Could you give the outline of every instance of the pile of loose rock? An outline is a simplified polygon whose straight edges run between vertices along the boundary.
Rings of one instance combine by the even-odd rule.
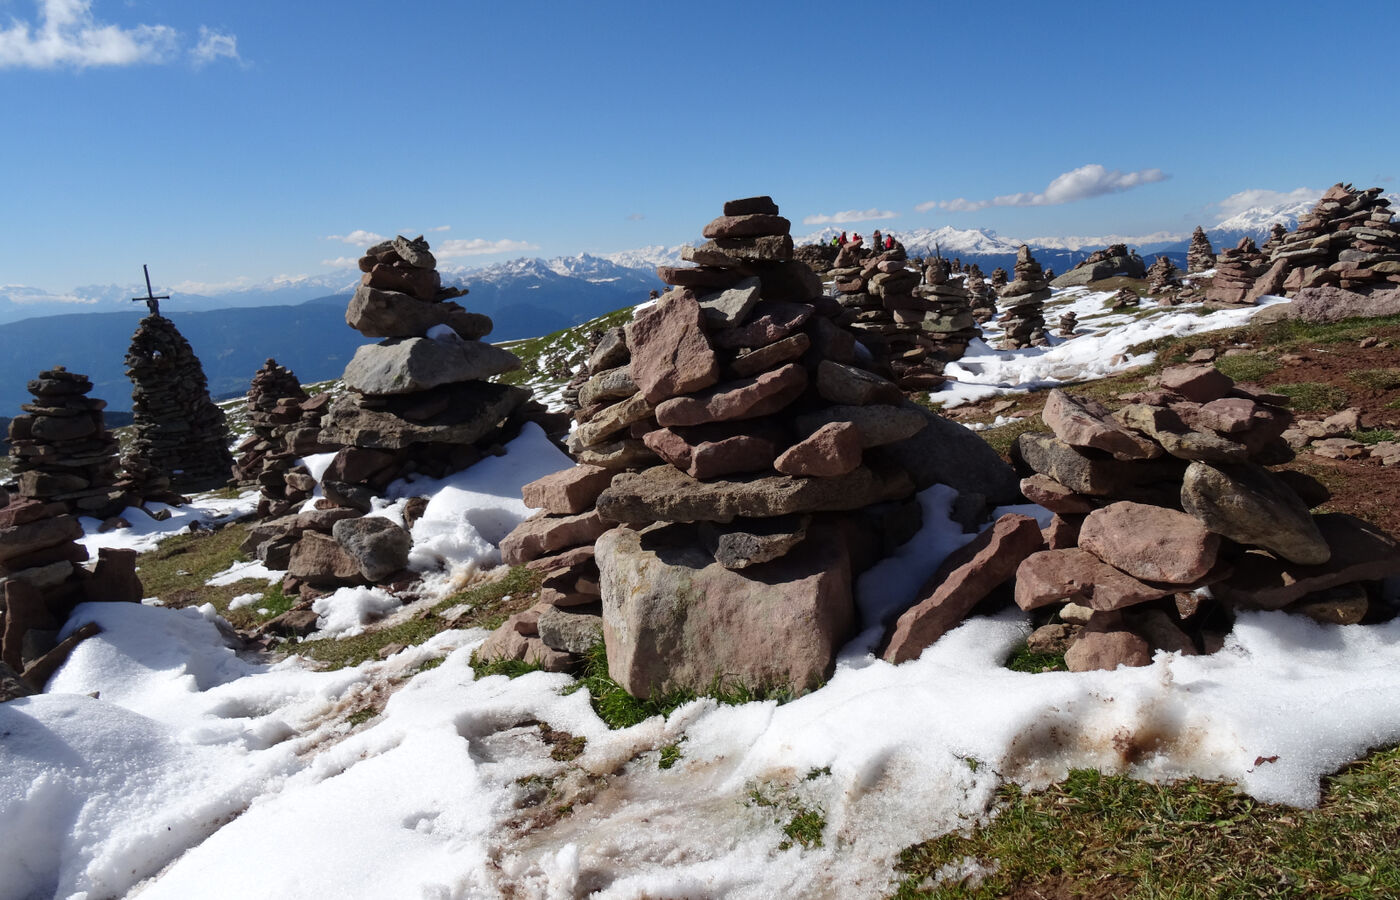
[[[1125,287],[1115,292],[1109,299],[1109,307],[1112,309],[1125,309],[1139,306],[1141,302],[1141,295],[1129,288]]]
[[[138,485],[144,498],[180,502],[181,497],[169,495],[170,489],[196,491],[221,487],[228,481],[233,462],[225,417],[210,398],[202,366],[189,344],[171,320],[154,313],[141,319],[124,361],[133,384],[133,439],[122,461],[128,478]]]
[[[21,407],[26,413],[13,419],[9,427],[10,455],[18,482],[18,495],[24,498],[62,504],[72,513],[106,519],[142,501],[119,482],[118,440],[106,430],[103,413],[106,401],[85,397],[93,386],[87,376],[69,372],[62,366],[42,372],[26,386],[35,399]]]
[[[1087,284],[1091,282],[1119,276],[1123,277],[1138,278],[1144,277],[1146,268],[1141,258],[1135,251],[1130,252],[1125,244],[1119,243],[1100,250],[1096,251],[1069,271],[1052,279],[1053,286],[1061,288]]]
[[[1320,419],[1297,420],[1282,436],[1294,450],[1304,450],[1328,459],[1376,459],[1385,466],[1400,465],[1400,441],[1381,441],[1370,444],[1361,443],[1350,436],[1354,433],[1363,430],[1362,413],[1358,408],[1350,408]]]
[[[1071,671],[1147,664],[1154,649],[1206,654],[1219,648],[1237,609],[1282,609],[1332,623],[1364,622],[1379,594],[1378,580],[1400,572],[1400,546],[1382,531],[1352,516],[1308,512],[1327,499],[1326,489],[1308,476],[1265,468],[1293,456],[1282,436],[1292,420],[1275,395],[1234,383],[1213,367],[1204,365],[1166,369],[1158,388],[1126,399],[1135,401],[1113,413],[1096,401],[1053,391],[1042,414],[1054,434],[1028,433],[1019,436],[1013,454],[1024,475],[1023,493],[1056,515],[1043,533],[1026,517],[1007,516],[949,561],[930,583],[925,601],[905,614],[892,632],[885,658],[898,661],[916,656],[999,585],[1014,583],[1014,601],[1042,624],[1030,639],[1033,650],[1064,650]]]
[[[977,263],[972,263],[967,267],[963,284],[969,295],[970,310],[975,322],[980,326],[996,316],[996,297]]]
[[[835,652],[856,628],[851,577],[918,529],[914,491],[938,480],[978,486],[1000,503],[1015,490],[999,460],[974,435],[906,402],[898,386],[856,364],[851,336],[833,325],[818,279],[781,251],[789,225],[767,197],[733,201],[703,232],[714,240],[688,254],[700,267],[659,269],[662,279],[677,286],[634,320],[580,393],[583,404],[570,444],[581,464],[525,487],[524,502],[542,509],[501,542],[504,562],[529,565],[547,573],[542,605],[507,622],[480,651],[487,657],[523,658],[558,668],[603,635],[612,677],[638,697],[673,688],[708,689],[719,679],[801,692],[830,674]],[[967,499],[979,511],[986,497]]]
[[[1196,226],[1191,237],[1187,253],[1188,273],[1193,274],[1211,269],[1215,266],[1216,256],[1208,238],[1201,226]]]
[[[990,282],[991,286],[994,291],[1000,291],[1008,283],[1009,275],[1003,267],[998,266],[992,273],[990,277]]]
[[[1270,268],[1261,278],[1265,293],[1294,293],[1303,288],[1329,285],[1359,291],[1400,284],[1400,226],[1393,222],[1389,201],[1381,196],[1381,188],[1375,187],[1360,192],[1340,182],[1325,193],[1311,213],[1300,220],[1296,230],[1283,236],[1272,248],[1266,245]]]
[[[1264,258],[1251,238],[1243,237],[1235,248],[1222,251],[1216,258],[1216,273],[1206,295],[1207,303],[1223,306],[1241,306],[1254,305],[1256,299],[1251,296],[1257,277],[1264,271]]]
[[[293,373],[270,358],[252,379],[245,407],[251,433],[234,448],[239,455],[233,469],[233,479],[243,484],[259,484],[261,495],[257,510],[258,518],[281,517],[303,504],[314,493],[315,479],[300,461],[304,456],[340,449],[320,442],[319,431],[320,418],[330,398],[327,394],[308,397]]]
[[[1042,310],[1043,304],[1053,294],[1039,264],[1035,261],[1027,245],[1021,245],[1014,268],[1015,280],[998,289],[1001,304],[1002,349],[1016,349],[1032,346],[1045,346],[1048,342]]]
[[[1166,256],[1162,255],[1157,258],[1147,271],[1148,289],[1151,294],[1159,296],[1175,290],[1181,288],[1180,271],[1174,263]]]

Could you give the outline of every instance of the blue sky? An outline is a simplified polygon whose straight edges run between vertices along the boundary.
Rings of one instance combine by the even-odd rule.
[[[727,199],[765,192],[774,196],[800,236],[845,213],[884,215],[851,228],[982,227],[1013,236],[1145,234],[1211,224],[1242,201],[1347,181],[1395,190],[1400,102],[1391,76],[1400,2],[1358,0],[1343,7],[1312,2],[1162,4],[985,2],[704,3],[380,2],[304,0],[0,0],[0,74],[8,125],[0,150],[5,209],[0,218],[0,285],[29,285],[49,292],[134,280],[149,262],[159,282],[189,289],[324,272],[364,250],[363,233],[425,232],[444,260],[472,265],[517,256],[605,252],[691,240]]]

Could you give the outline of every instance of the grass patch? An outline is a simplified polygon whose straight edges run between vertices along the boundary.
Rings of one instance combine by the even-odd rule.
[[[582,736],[576,736],[568,732],[554,729],[546,723],[539,723],[542,742],[551,747],[550,759],[563,762],[572,761],[583,753],[588,740]]]
[[[298,601],[298,597],[286,597],[279,582],[265,587],[261,600],[250,605],[231,610],[225,606],[221,612],[234,628],[242,630],[252,628],[290,610]],[[239,581],[237,585],[249,584],[249,581]],[[265,584],[259,580],[258,585]],[[266,614],[260,611],[266,609]]]
[[[1039,415],[1029,415],[1004,425],[982,430],[977,433],[1002,456],[1006,456],[1019,435],[1029,432],[1050,432],[1049,428],[1044,424]]]
[[[306,641],[294,645],[297,654],[319,661],[329,670],[358,665],[364,661],[376,658],[385,646],[396,643],[406,646],[418,645],[454,625],[430,614],[422,618],[413,619],[387,627],[340,639],[328,638]]]
[[[1243,353],[1219,358],[1214,362],[1215,368],[1235,381],[1253,382],[1278,370],[1280,365],[1275,356],[1261,353]]]
[[[1037,673],[1052,671],[1068,671],[1063,653],[1038,652],[1030,650],[1024,642],[1012,652],[1005,665],[1009,669],[1020,672]]]
[[[823,810],[818,806],[810,805],[795,795],[791,787],[769,783],[755,786],[749,790],[746,802],[748,806],[772,810],[781,824],[781,828],[785,838],[779,845],[779,850],[786,850],[795,845],[800,845],[805,849],[823,846],[823,834],[826,824]]]
[[[421,662],[415,669],[414,674],[419,674],[436,668],[442,665],[446,657],[434,657]]]
[[[502,675],[508,678],[515,678],[533,672],[543,670],[538,663],[512,659],[501,659],[486,661],[481,660],[473,653],[471,660],[471,665],[477,679],[497,675]]]
[[[491,631],[497,628],[512,614],[523,611],[533,605],[541,586],[543,574],[522,566],[513,566],[500,578],[480,583],[458,592],[435,604],[431,610],[435,615],[455,606],[468,605],[470,610],[455,620],[457,627],[477,626]]]
[[[1352,372],[1347,375],[1348,379],[1360,385],[1376,390],[1385,391],[1400,388],[1400,368],[1383,368],[1379,369],[1369,369]]]
[[[1328,384],[1312,382],[1272,385],[1271,390],[1288,397],[1290,408],[1296,411],[1330,411],[1344,408],[1348,398],[1344,390]]]
[[[721,703],[731,705],[760,701],[773,700],[781,704],[794,698],[786,689],[756,689],[740,684],[718,679],[703,694],[683,688],[656,694],[646,698],[635,698],[609,676],[605,645],[600,640],[585,655],[583,676],[564,692],[568,693],[585,688],[589,691],[592,708],[609,727],[615,729],[630,727],[657,715],[665,717],[681,706],[701,696],[709,696]]]
[[[658,768],[664,770],[670,770],[682,757],[682,753],[679,744],[670,744],[660,748],[658,764]]]
[[[211,577],[248,558],[239,548],[247,535],[247,527],[234,522],[212,532],[180,533],[165,539],[154,549],[140,555],[137,561],[137,573],[142,583],[144,597],[158,597],[167,608],[181,608],[209,603],[236,628],[249,628],[289,609],[293,603],[283,596],[279,585],[269,586],[264,579],[245,579],[226,585],[213,586],[205,584]],[[251,593],[263,593],[263,599],[252,605],[230,611],[229,604],[234,597]],[[257,608],[268,608],[271,612],[266,617],[257,613]]]
[[[372,707],[369,707],[359,710],[347,717],[346,722],[352,726],[357,726],[365,723],[379,715],[380,711]]]
[[[521,368],[497,376],[493,379],[501,383],[524,385],[546,382],[566,383],[573,375],[573,368],[585,360],[588,338],[593,331],[602,332],[614,327],[624,326],[632,320],[634,307],[624,307],[584,323],[538,337],[505,342],[500,345],[514,354],[521,360]]]
[[[1369,429],[1353,431],[1347,435],[1350,439],[1366,445],[1372,445],[1384,442],[1396,440],[1396,432],[1388,429]]]
[[[1400,844],[1392,839],[1400,830],[1400,748],[1377,753],[1325,780],[1323,803],[1311,810],[1257,802],[1225,785],[1192,779],[1159,786],[1082,769],[1042,793],[1025,792],[1013,784],[999,788],[997,803],[1003,807],[994,821],[968,835],[950,834],[904,849],[897,867],[904,876],[893,898],[1096,897],[1157,898],[1400,896]],[[980,885],[960,884],[920,886],[943,866],[970,858],[995,868]]]

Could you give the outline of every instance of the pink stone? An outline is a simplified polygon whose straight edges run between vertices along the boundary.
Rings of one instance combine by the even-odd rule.
[[[1075,492],[1046,475],[1036,473],[1020,481],[1020,490],[1028,500],[1058,514],[1082,514],[1094,510],[1094,504],[1086,497]]]
[[[702,312],[697,302],[688,296],[677,296],[659,304],[636,319],[627,329],[627,343],[631,353],[630,374],[648,402],[655,404],[672,397],[709,387],[719,380],[719,365],[702,325]]]
[[[591,511],[571,516],[552,516],[537,514],[522,522],[501,541],[500,548],[503,562],[509,565],[523,564],[540,556],[570,547],[592,543],[602,533],[616,524],[600,516],[596,509]]]
[[[749,378],[723,384],[691,396],[682,396],[663,401],[655,408],[657,422],[663,426],[682,426],[760,417],[776,412],[790,404],[806,389],[808,377],[806,369],[799,364],[791,363],[780,368]]]
[[[1165,369],[1160,375],[1160,384],[1162,388],[1173,391],[1185,398],[1200,403],[1207,403],[1221,398],[1227,395],[1233,386],[1232,380],[1210,364],[1176,366]]]
[[[667,462],[695,478],[712,478],[737,473],[763,471],[770,467],[779,451],[779,444],[768,433],[748,434],[713,435],[713,439],[693,439],[667,428],[661,428],[647,433],[643,438],[645,445]]]
[[[1032,554],[1021,563],[1016,573],[1015,601],[1020,608],[1028,611],[1061,600],[1071,600],[1080,605],[1099,611],[1115,610],[1172,594],[1174,589],[1152,587],[1105,563],[1088,551],[1077,549],[1045,550]]]
[[[1120,501],[1091,512],[1083,522],[1078,545],[1114,567],[1139,579],[1177,584],[1187,584],[1199,580],[1215,565],[1221,537],[1210,532],[1199,519],[1180,511],[1128,501]]]
[[[1072,672],[1083,672],[1097,670],[1112,670],[1122,666],[1137,667],[1149,665],[1151,661],[1151,648],[1145,640],[1131,631],[1123,630],[1085,630],[1065,653],[1066,666]]]
[[[784,474],[798,476],[829,477],[844,475],[860,465],[862,457],[862,439],[860,431],[854,424],[847,422],[832,422],[823,426],[807,438],[791,447],[775,460],[773,468]]]
[[[595,466],[581,464],[545,476],[523,486],[521,492],[522,500],[527,507],[542,509],[551,514],[577,514],[591,508],[599,495],[607,486],[613,475],[612,471]]]
[[[1109,453],[1119,460],[1151,459],[1162,455],[1162,449],[1149,440],[1130,431],[1113,419],[1107,407],[1093,399],[1073,397],[1056,388],[1050,392],[1041,416],[1060,440],[1071,446],[1098,449]]]

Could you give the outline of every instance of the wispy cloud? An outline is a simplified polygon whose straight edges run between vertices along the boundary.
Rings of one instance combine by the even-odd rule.
[[[228,59],[238,62],[242,62],[237,49],[237,39],[234,35],[212,30],[204,26],[199,27],[199,42],[190,52],[191,58],[196,67],[202,67],[220,59]]]
[[[808,216],[803,219],[803,224],[809,225],[857,223],[866,221],[890,219],[897,217],[897,212],[887,210],[883,211],[876,208],[871,208],[866,210],[851,210],[841,211],[830,215],[820,214]]]
[[[1232,194],[1217,204],[1222,214],[1227,217],[1235,215],[1251,208],[1262,207],[1266,208],[1306,202],[1314,202],[1322,196],[1323,190],[1302,187],[1285,192],[1262,189],[1251,189]]]
[[[321,265],[330,268],[356,268],[358,265],[358,258],[341,256],[333,259],[325,259],[321,261]]]
[[[325,239],[339,241],[349,244],[369,246],[379,243],[387,239],[385,236],[364,229],[357,229],[344,235],[329,235]]]
[[[93,297],[85,297],[74,293],[56,294],[40,288],[22,285],[0,285],[0,301],[21,305],[44,303],[60,303],[89,305],[98,303],[100,299]]]
[[[0,28],[0,68],[48,69],[66,67],[81,69],[93,67],[165,63],[180,57],[181,36],[177,30],[167,25],[138,25],[127,27],[99,22],[92,13],[92,0],[36,0],[37,22],[13,19],[8,27]],[[199,41],[189,54],[192,62],[198,66],[222,58],[238,59],[235,36],[201,27]]]
[[[641,221],[645,219],[645,215],[643,214],[635,212],[630,214],[626,217],[628,221]]]
[[[1171,176],[1159,169],[1154,168],[1125,173],[1120,170],[1108,170],[1100,164],[1089,164],[1062,174],[1053,179],[1043,192],[1022,192],[998,196],[988,200],[972,201],[961,197],[953,200],[922,202],[915,207],[921,213],[935,208],[955,212],[975,211],[991,207],[1024,207],[1061,205],[1113,193],[1123,192],[1142,185],[1164,181]]]
[[[486,255],[539,249],[538,245],[526,242],[506,239],[493,241],[478,238],[474,239],[453,239],[444,241],[432,250],[438,259],[449,259],[470,256]]]
[[[452,226],[448,225],[442,225],[434,227],[428,229],[429,232],[444,232],[450,230]]]

